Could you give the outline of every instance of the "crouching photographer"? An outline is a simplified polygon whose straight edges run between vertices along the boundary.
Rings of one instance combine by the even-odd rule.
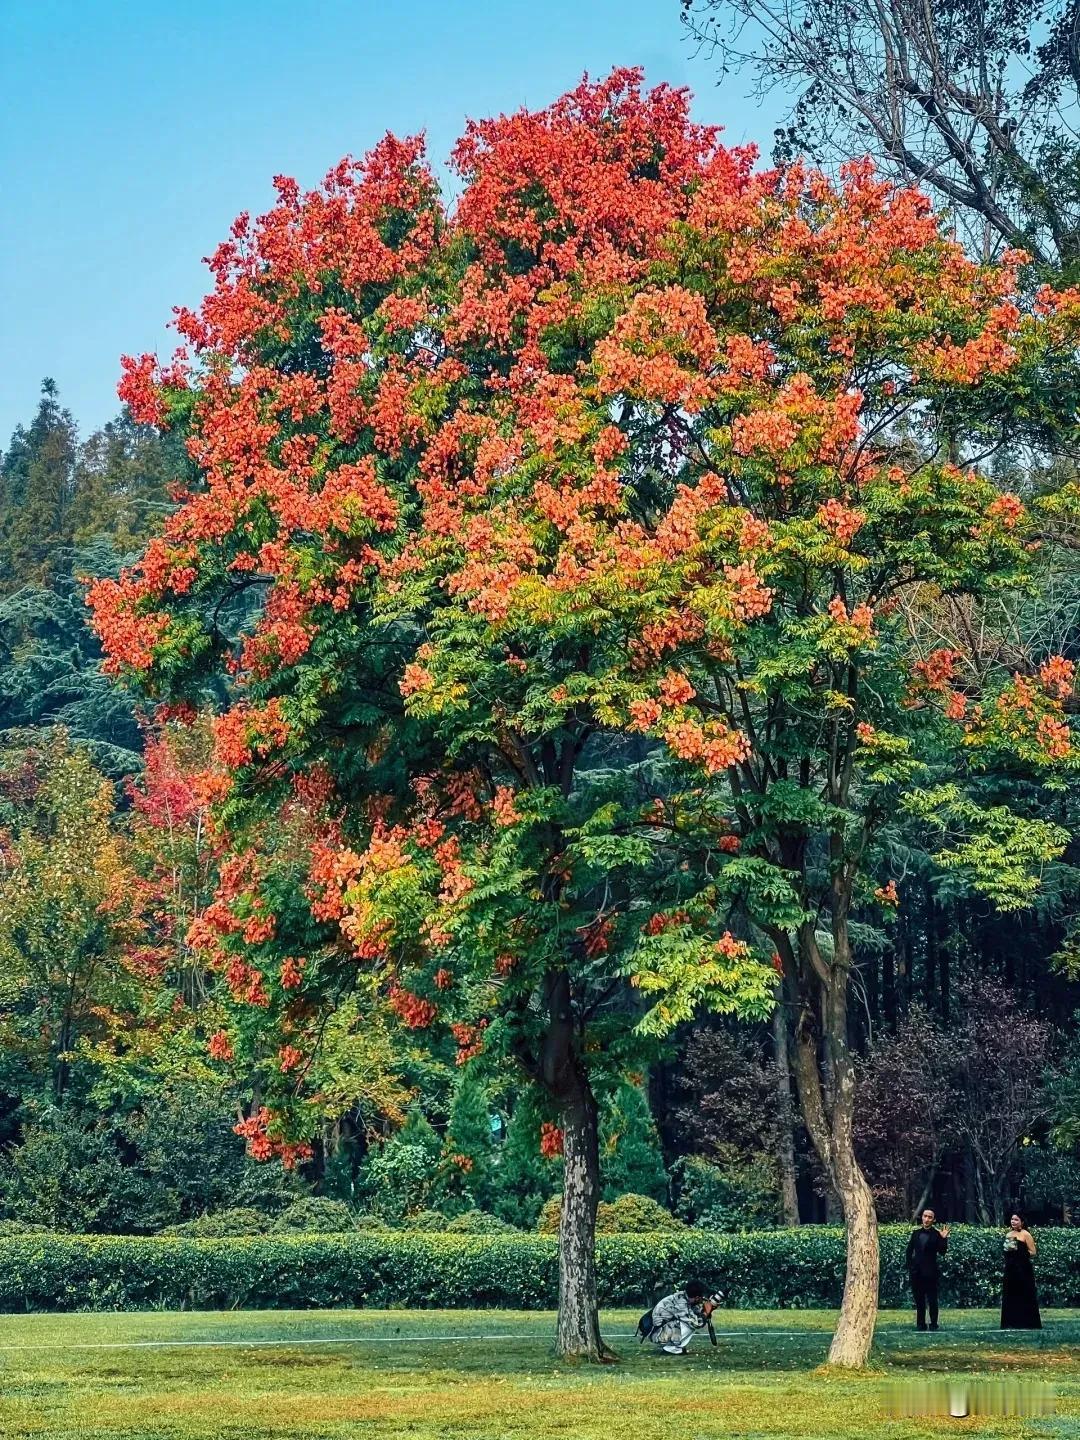
[[[686,1355],[689,1342],[700,1329],[707,1329],[713,1346],[717,1343],[711,1317],[723,1297],[718,1294],[709,1294],[702,1282],[690,1281],[681,1289],[663,1298],[639,1320],[638,1333],[641,1342],[648,1340],[670,1355]]]

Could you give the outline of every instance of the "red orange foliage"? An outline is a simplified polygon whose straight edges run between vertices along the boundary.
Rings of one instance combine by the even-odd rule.
[[[770,171],[690,118],[688,95],[620,70],[545,109],[471,124],[452,155],[463,193],[452,211],[442,200],[419,140],[388,137],[360,162],[345,160],[311,193],[279,177],[277,205],[255,221],[242,215],[211,261],[214,290],[177,324],[188,349],[164,371],[149,357],[127,361],[120,393],[140,419],[181,426],[200,478],[136,566],[89,597],[111,668],[172,699],[193,699],[208,669],[230,677],[231,703],[213,726],[221,833],[233,857],[192,935],[237,999],[288,1036],[270,1112],[244,1123],[253,1153],[290,1147],[283,1115],[303,1089],[299,1054],[317,1033],[310,1017],[371,970],[406,1027],[454,1023],[461,1060],[503,1046],[563,1104],[588,1068],[586,1035],[562,1036],[573,1054],[551,1072],[541,1036],[565,984],[578,1014],[621,975],[666,998],[664,1023],[706,1003],[762,1011],[773,985],[772,941],[758,955],[725,932],[713,866],[778,865],[792,889],[782,925],[812,900],[753,801],[813,757],[805,794],[817,793],[819,753],[848,775],[902,723],[859,679],[876,665],[902,671],[911,715],[955,726],[968,709],[949,649],[924,658],[903,641],[895,597],[917,585],[949,593],[1021,573],[1032,557],[1030,509],[973,466],[943,463],[935,428],[944,397],[1029,376],[1076,328],[1068,299],[1018,297],[1015,254],[999,267],[977,265],[943,234],[923,194],[886,185],[865,162],[847,166],[838,185],[802,166]],[[1062,704],[1073,673],[1051,658],[1031,694],[1016,681],[970,677],[970,699],[984,707],[967,740],[991,742],[988,715],[1017,717],[1033,764],[1072,755]],[[669,768],[663,794],[684,790],[673,825],[641,820],[643,804],[583,778],[591,739],[603,733],[630,755],[648,737]],[[609,1025],[601,1052],[616,1065],[631,1047],[630,1022]],[[281,897],[289,866],[311,902],[304,920]],[[264,862],[278,833],[305,836],[284,861]],[[604,874],[615,868],[627,899],[606,910]],[[668,922],[675,902],[694,910],[694,925]]]

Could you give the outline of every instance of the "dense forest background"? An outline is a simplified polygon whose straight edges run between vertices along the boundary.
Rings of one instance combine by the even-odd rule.
[[[381,1223],[488,1228],[553,1224],[561,1160],[544,1145],[544,1117],[501,1079],[416,1045],[388,1007],[323,1038],[327,1121],[313,1160],[293,1173],[249,1159],[234,1128],[258,1103],[257,1085],[225,1077],[212,976],[201,971],[186,935],[211,895],[214,857],[204,821],[209,800],[190,782],[201,733],[144,712],[102,671],[100,650],[84,619],[86,579],[119,571],[167,511],[189,464],[181,446],[122,415],[83,440],[51,380],[44,381],[37,413],[16,429],[0,460],[0,1227],[131,1233],[181,1226],[223,1233],[374,1216]],[[926,1202],[951,1219],[998,1223],[1016,1205],[1033,1221],[1071,1224],[1080,1214],[1080,995],[1071,927],[1080,879],[1080,838],[1052,868],[1032,909],[1008,916],[966,896],[898,827],[880,883],[897,886],[896,921],[863,916],[858,928],[859,1150],[885,1219],[904,1219]],[[603,1098],[604,1226],[641,1228],[683,1221],[731,1229],[828,1220],[835,1212],[791,1103],[787,1019],[781,1007],[767,1026],[705,1021],[676,1036],[650,1071]],[[1052,626],[1062,654],[1080,659],[1080,567],[1064,557],[1055,594],[1035,598],[1016,624]],[[1078,797],[1057,793],[1052,818],[1078,835]]]

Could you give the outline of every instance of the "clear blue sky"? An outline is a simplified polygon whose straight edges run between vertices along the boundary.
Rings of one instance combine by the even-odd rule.
[[[746,82],[737,77],[717,88],[714,67],[694,55],[679,20],[677,0],[209,0],[0,0],[0,197],[4,218],[0,231],[0,448],[17,422],[32,417],[42,375],[52,375],[85,434],[115,413],[120,353],[171,352],[174,337],[165,328],[175,304],[194,304],[208,287],[201,259],[212,251],[239,210],[258,213],[272,203],[271,176],[285,172],[310,187],[344,154],[360,154],[384,132],[427,132],[431,157],[442,161],[466,118],[542,105],[577,82],[584,70],[597,76],[622,63],[644,65],[648,79],[692,86],[698,119],[724,124],[731,143],[755,138],[767,152],[777,115],[745,99]]]

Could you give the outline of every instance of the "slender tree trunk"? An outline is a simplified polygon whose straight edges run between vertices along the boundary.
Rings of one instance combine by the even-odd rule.
[[[917,1203],[910,1213],[914,1221],[918,1221],[923,1211],[929,1205],[937,1176],[939,1163],[939,1158],[935,1158],[930,1167],[927,1177],[920,1193],[920,1197]]]
[[[854,1152],[851,1129],[853,1088],[843,1076],[834,1101],[832,1117],[827,1116],[821,1101],[816,1048],[812,1040],[797,1047],[796,1071],[801,1108],[812,1140],[835,1190],[846,1231],[846,1272],[840,1315],[829,1353],[829,1363],[848,1368],[864,1368],[873,1344],[879,1292],[879,1258],[878,1223],[873,1197]]]
[[[850,1158],[838,1164],[844,1178],[839,1182],[841,1203],[844,1215],[847,1247],[844,1292],[839,1320],[829,1351],[829,1363],[849,1368],[861,1368],[866,1364],[873,1341],[879,1294],[879,1249],[877,1216],[872,1193],[852,1153]]]
[[[977,1216],[974,1159],[969,1149],[964,1153],[964,1214],[966,1223],[975,1223]]]
[[[778,1163],[783,1217],[785,1226],[798,1226],[800,1222],[792,1118],[792,1102],[787,1017],[783,1002],[783,989],[781,985],[773,1013],[772,1022],[777,1089],[778,1129]]]
[[[846,935],[846,911],[842,895],[834,908],[834,954],[831,964],[821,955],[810,924],[799,932],[801,1008],[794,1049],[794,1066],[801,1111],[814,1146],[838,1199],[846,1232],[846,1274],[840,1315],[829,1353],[829,1363],[847,1368],[865,1367],[873,1344],[879,1289],[878,1223],[873,1197],[856,1157],[853,1136],[855,1070],[847,1039],[847,991],[851,958]],[[823,1070],[831,1083],[823,1085]]]
[[[613,1358],[600,1336],[595,1269],[595,1233],[600,1184],[597,1103],[587,1082],[581,1082],[563,1110],[564,1182],[559,1251],[559,1303],[556,1345],[557,1353],[563,1357],[602,1361]]]
[[[895,956],[893,946],[885,946],[882,956],[882,1002],[884,1014],[887,1025],[891,1028],[895,1026],[897,1015],[895,978]]]

